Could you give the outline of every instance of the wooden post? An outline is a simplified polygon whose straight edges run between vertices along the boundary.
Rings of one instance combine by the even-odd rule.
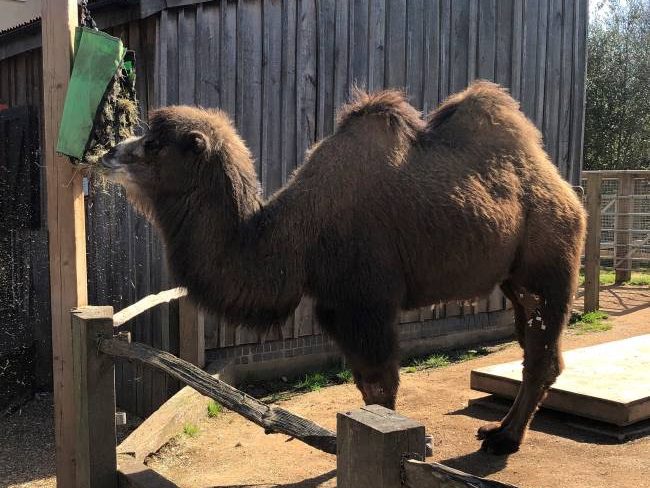
[[[113,307],[84,307],[72,311],[73,358],[74,366],[74,390],[75,410],[77,414],[75,474],[76,480],[75,488],[115,488],[117,483],[115,393],[115,368],[113,358],[99,352],[98,345],[100,339],[110,339],[113,335]]]
[[[602,178],[600,174],[587,174],[587,188],[586,205],[588,214],[587,229],[587,234],[585,248],[585,260],[584,267],[585,271],[584,294],[584,311],[587,312],[598,310],[599,306],[599,285],[600,263],[601,216],[601,186]]]
[[[180,338],[179,351],[180,358],[202,368],[205,364],[205,348],[204,325],[204,313],[197,308],[187,297],[182,297],[179,302],[179,334]]]
[[[401,486],[401,467],[402,455],[409,453],[423,460],[425,455],[425,430],[422,424],[401,416],[393,411],[377,405],[372,405],[350,412],[337,414],[337,488],[396,488]]]
[[[619,185],[617,197],[618,201],[616,220],[615,247],[614,251],[615,273],[615,283],[618,284],[631,280],[631,261],[625,258],[630,251],[630,247],[632,222],[633,220],[629,214],[632,212],[634,207],[632,197],[634,193],[634,176],[629,173],[622,173],[619,178]]]
[[[82,186],[82,176],[65,158],[58,155],[55,150],[64,101],[71,70],[73,50],[74,31],[77,24],[77,0],[49,0],[42,3],[41,15],[42,35],[44,132],[43,137],[43,157],[46,168],[47,196],[47,216],[49,244],[54,395],[57,477],[58,486],[75,487],[75,428],[77,419],[72,390],[72,342],[69,313],[71,309],[87,304],[87,292],[84,205]]]

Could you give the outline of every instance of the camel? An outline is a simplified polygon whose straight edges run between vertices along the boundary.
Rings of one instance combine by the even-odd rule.
[[[580,201],[543,151],[541,134],[519,109],[517,102],[500,86],[480,80],[447,100],[425,118],[398,91],[360,92],[339,111],[335,132],[314,145],[288,183],[269,198],[263,199],[251,154],[225,112],[185,106],[165,107],[152,112],[147,132],[118,144],[102,160],[112,179],[124,185],[131,202],[155,223],[163,237],[172,274],[201,308],[262,331],[285,321],[304,295],[313,298],[317,320],[345,354],[364,402],[394,408],[399,383],[397,338],[394,326],[398,311],[445,301],[471,299],[486,295],[499,285],[513,304],[517,337],[524,350],[523,381],[513,407],[501,422],[482,427],[477,434],[484,450],[498,454],[517,452],[534,411],[562,369],[560,335],[567,318],[577,282],[586,218]]]

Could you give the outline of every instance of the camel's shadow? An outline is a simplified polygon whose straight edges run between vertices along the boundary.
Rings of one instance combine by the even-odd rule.
[[[542,408],[535,414],[530,426],[531,430],[559,437],[566,438],[581,443],[605,445],[617,445],[647,435],[650,431],[650,423],[646,426],[637,426],[632,434],[626,433],[625,428],[620,428],[596,421],[592,421],[578,416]],[[492,395],[483,398],[461,409],[447,413],[446,415],[462,415],[490,422],[498,421],[502,418],[511,406],[511,402]]]

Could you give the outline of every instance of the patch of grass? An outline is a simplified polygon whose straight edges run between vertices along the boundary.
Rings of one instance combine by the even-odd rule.
[[[344,369],[335,374],[336,379],[341,383],[352,383],[353,381],[353,375],[350,369]]]
[[[207,407],[208,417],[212,418],[216,418],[217,417],[222,413],[223,409],[222,405],[217,402],[213,400],[212,400],[208,403]]]
[[[432,369],[439,368],[447,366],[451,364],[451,360],[449,356],[445,354],[435,354],[428,357],[421,361],[418,365],[422,369]]]
[[[603,332],[611,329],[612,325],[607,321],[608,315],[600,311],[587,312],[589,313],[580,314],[574,313],[571,318],[569,325],[569,329],[574,331],[578,334],[582,334],[594,332]]]
[[[189,437],[195,437],[197,436],[199,432],[199,427],[194,424],[190,423],[186,423],[183,428],[183,433]]]
[[[626,284],[638,286],[646,286],[650,285],[650,272],[644,271],[637,272],[632,272],[631,279],[625,282]],[[599,284],[605,286],[615,284],[615,271],[609,270],[601,269],[599,277]],[[585,278],[583,270],[580,274],[580,286],[584,285]]]
[[[301,390],[313,391],[317,391],[326,386],[329,382],[327,377],[324,373],[316,372],[305,375],[304,379],[296,384],[295,387]]]
[[[453,364],[478,358],[499,350],[505,346],[501,345],[496,347],[480,347],[476,349],[450,351],[448,354],[436,354],[421,358],[414,358],[407,362],[405,367],[402,371],[405,373],[414,373],[420,370],[433,369],[445,367]]]

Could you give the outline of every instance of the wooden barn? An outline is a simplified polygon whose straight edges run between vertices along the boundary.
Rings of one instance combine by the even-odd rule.
[[[334,130],[336,109],[347,100],[354,85],[374,89],[402,87],[414,105],[426,112],[476,78],[491,79],[508,87],[525,112],[543,132],[547,150],[565,178],[578,185],[581,171],[588,0],[97,0],[88,4],[99,27],[121,38],[137,55],[137,87],[143,118],[150,108],[179,103],[223,108],[230,114],[255,156],[264,192],[268,195],[285,183],[311,144]],[[53,250],[51,223],[57,208],[47,197],[43,153],[44,116],[49,108],[45,101],[41,19],[37,18],[0,31],[0,251],[0,363],[9,365],[0,371],[0,411],[36,390],[51,386],[52,313],[60,313],[57,303],[64,286],[48,266],[47,252]],[[214,318],[195,313],[190,306],[172,302],[142,315],[126,326],[137,340],[177,354],[192,348],[195,362],[230,363],[237,377],[294,374],[338,360],[338,352],[312,318],[312,304],[305,300],[282,330],[262,337]],[[161,246],[154,230],[128,205],[121,190],[87,177],[84,181],[88,304],[113,305],[117,311],[145,296],[170,287]],[[398,327],[404,354],[415,354],[502,338],[512,334],[512,318],[503,295],[498,291],[476,302],[438,304],[402,313]],[[118,405],[129,411],[145,417],[177,390],[177,383],[156,372],[124,362],[117,370]]]

